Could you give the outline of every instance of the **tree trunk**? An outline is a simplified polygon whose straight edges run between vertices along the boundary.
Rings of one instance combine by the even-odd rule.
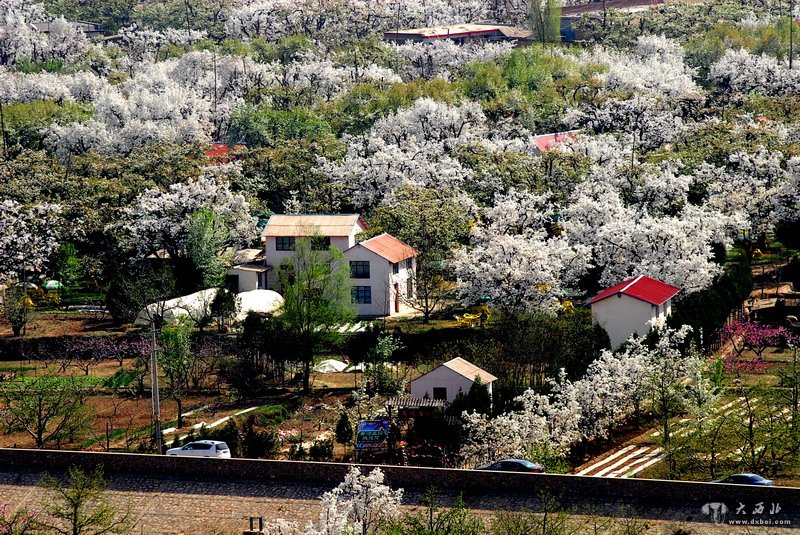
[[[307,392],[310,391],[310,379],[311,365],[313,358],[313,356],[306,355],[304,361],[303,384],[303,391]]]
[[[182,406],[182,400],[179,396],[175,395],[173,395],[177,405],[177,428],[180,428],[179,429],[183,427]]]

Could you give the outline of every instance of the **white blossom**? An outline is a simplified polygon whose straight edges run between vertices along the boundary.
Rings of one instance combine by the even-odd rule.
[[[479,105],[470,102],[455,106],[423,98],[418,100],[410,107],[377,121],[367,134],[359,136],[344,136],[348,149],[343,162],[321,160],[320,167],[333,181],[342,185],[354,205],[369,212],[404,185],[458,190],[471,175],[450,153],[453,147],[479,139],[485,130],[484,117]]]
[[[315,525],[311,523],[306,527],[304,535],[341,535],[348,533],[367,535],[376,531],[387,521],[398,516],[400,503],[403,493],[402,489],[394,490],[384,484],[384,474],[378,467],[365,476],[353,465],[346,475],[344,481],[331,491],[321,496],[322,506],[319,523]]]
[[[201,209],[213,210],[227,225],[231,244],[245,246],[251,243],[256,237],[255,220],[249,213],[249,205],[243,196],[230,191],[228,182],[218,175],[220,170],[208,170],[205,175],[184,184],[180,183],[170,186],[168,191],[153,189],[148,190],[139,195],[133,206],[127,208],[123,211],[122,222],[118,225],[130,247],[143,256],[164,249],[174,257],[181,255],[188,236],[188,229],[192,214]]]
[[[0,205],[0,283],[15,280],[26,270],[41,270],[46,264],[48,259],[59,246],[61,222],[59,205],[44,203],[31,206],[25,206],[13,200],[1,200]]]
[[[765,54],[755,55],[744,49],[728,49],[718,61],[711,65],[709,73],[709,80],[717,84],[720,89],[735,94],[744,94],[752,92],[767,95],[796,95],[800,86],[800,70],[789,70],[786,65],[774,58]]]
[[[486,212],[484,225],[475,228],[472,233],[473,245],[457,251],[452,266],[459,281],[459,291],[466,302],[472,303],[488,296],[496,306],[520,309],[530,308],[546,311],[556,311],[566,290],[588,267],[589,247],[572,243],[566,236],[554,234],[546,225],[553,223],[552,209],[544,196],[521,193],[512,190],[508,194],[495,196],[495,206]]]

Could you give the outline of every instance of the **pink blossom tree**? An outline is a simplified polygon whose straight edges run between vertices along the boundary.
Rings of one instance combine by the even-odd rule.
[[[755,360],[760,361],[765,350],[770,347],[775,347],[781,344],[789,335],[785,328],[765,325],[753,321],[749,320],[737,320],[722,327],[721,332],[724,341],[729,342],[738,359],[747,350],[753,351],[756,356]]]

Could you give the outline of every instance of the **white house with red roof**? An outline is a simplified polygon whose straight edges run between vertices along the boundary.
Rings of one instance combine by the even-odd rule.
[[[609,335],[612,347],[616,349],[634,334],[641,336],[645,335],[654,323],[664,320],[671,312],[672,299],[681,289],[644,275],[640,275],[603,290],[587,303],[591,306],[593,321],[603,327]]]
[[[417,251],[389,234],[384,233],[363,241],[343,252],[350,265],[353,298],[359,316],[367,317],[390,316],[412,311],[409,303],[413,301],[416,294],[414,275],[416,271],[416,261]]]
[[[415,297],[416,250],[391,235],[384,233],[369,239],[359,242],[358,237],[368,227],[359,214],[299,214],[293,215],[277,214],[270,217],[260,236],[264,245],[263,253],[247,261],[235,264],[229,273],[230,284],[240,292],[258,289],[280,290],[277,268],[285,258],[292,256],[297,238],[314,238],[316,246],[323,248],[332,246],[342,251],[351,271],[352,297],[359,316],[366,317],[388,316],[411,311],[408,305]]]

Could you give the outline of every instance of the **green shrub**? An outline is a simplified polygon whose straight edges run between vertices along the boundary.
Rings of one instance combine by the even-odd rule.
[[[251,458],[272,458],[279,450],[279,440],[277,434],[273,431],[269,430],[265,431],[260,431],[255,427],[256,417],[251,415],[245,421],[242,426],[242,453],[244,457]]]
[[[695,343],[697,347],[707,351],[716,339],[716,334],[718,330],[725,322],[733,310],[737,309],[752,291],[753,283],[751,268],[747,262],[740,262],[726,270],[713,285],[704,290],[685,295],[679,296],[673,306],[673,312],[668,321],[669,325],[676,328],[682,325],[689,325],[693,328],[689,336],[691,342]]]
[[[314,461],[330,461],[333,457],[333,449],[334,445],[332,439],[325,439],[323,440],[315,440],[311,446],[309,452],[310,459]]]
[[[308,456],[308,452],[301,443],[297,443],[291,445],[288,452],[288,456],[289,460],[294,460],[298,461],[307,460]]]
[[[113,376],[109,377],[102,382],[103,386],[114,390],[128,387],[133,383],[139,379],[139,374],[142,372],[135,370],[118,369]]]
[[[347,412],[343,410],[342,412],[336,426],[335,432],[336,442],[345,445],[350,445],[353,440],[353,428]]]

